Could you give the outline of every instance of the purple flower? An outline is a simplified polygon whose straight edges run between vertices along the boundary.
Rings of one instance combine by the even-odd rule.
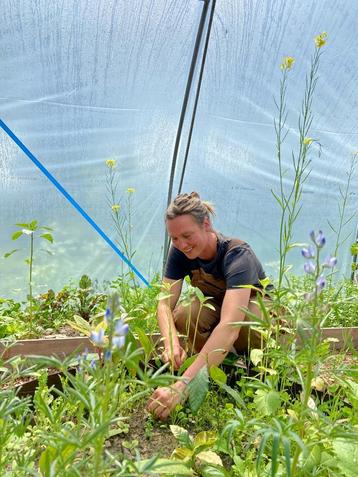
[[[314,275],[313,274],[315,273],[316,269],[315,264],[311,261],[309,261],[304,264],[304,269],[305,273]]]
[[[94,329],[91,333],[90,338],[97,346],[100,346],[104,344],[104,329],[102,328],[101,327],[97,333]]]
[[[113,346],[118,349],[120,349],[124,346],[125,342],[125,336],[114,336],[112,340]]]
[[[90,363],[89,366],[92,370],[93,369],[96,367],[96,360],[93,358]]]
[[[315,257],[315,252],[313,247],[311,246],[306,247],[308,248],[303,248],[301,251],[302,256],[308,259],[311,259]]]
[[[322,248],[325,245],[326,241],[325,236],[324,236],[322,231],[320,230],[316,236],[314,231],[311,231],[310,235],[311,239],[316,245],[318,248]]]
[[[112,314],[111,310],[109,307],[107,308],[106,309],[104,317],[104,321],[107,323],[111,320],[113,315]]]
[[[106,350],[104,354],[104,359],[107,361],[111,360],[111,358],[112,354],[110,350]]]
[[[327,256],[324,261],[322,265],[322,267],[333,268],[334,268],[337,263],[337,257]]]
[[[116,321],[115,326],[115,334],[121,336],[126,336],[129,330],[128,324],[124,323],[123,319],[120,319]]]
[[[322,275],[317,279],[316,283],[317,289],[319,293],[325,286],[326,282],[326,281],[324,276]]]

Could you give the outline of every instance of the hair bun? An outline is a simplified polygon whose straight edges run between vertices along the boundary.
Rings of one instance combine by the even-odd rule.
[[[192,191],[189,195],[190,198],[196,198],[200,199],[200,198],[199,194],[195,191]]]

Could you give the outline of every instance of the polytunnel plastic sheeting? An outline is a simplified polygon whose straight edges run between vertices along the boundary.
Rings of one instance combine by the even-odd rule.
[[[0,117],[110,237],[116,239],[106,198],[106,158],[116,158],[123,205],[129,188],[134,188],[133,245],[136,250],[133,262],[148,279],[160,270],[164,232],[163,222],[174,143],[193,50],[204,2],[199,0],[156,1],[136,0],[81,0],[60,2],[3,0],[0,36],[1,57],[0,74]],[[314,119],[310,136],[320,141],[312,147],[312,172],[304,187],[302,212],[295,227],[295,241],[305,242],[312,228],[322,228],[327,235],[327,252],[334,249],[335,235],[329,230],[328,219],[335,227],[338,222],[339,187],[344,188],[351,155],[358,147],[357,36],[358,3],[354,1],[281,1],[277,0],[223,1],[217,0],[183,188],[187,192],[195,189],[217,206],[215,226],[224,233],[238,236],[250,242],[271,275],[277,273],[279,210],[270,191],[279,187],[273,120],[277,114],[273,97],[278,97],[282,56],[295,56],[296,62],[289,74],[287,100],[289,134],[284,149],[284,164],[288,170],[286,181],[290,182],[291,147],[297,151],[297,121],[315,35],[327,30],[328,38],[320,63],[319,78],[313,104]],[[0,295],[18,295],[26,289],[27,267],[22,261],[27,255],[26,236],[13,243],[10,238],[16,223],[37,219],[39,223],[53,227],[55,243],[48,247],[55,255],[42,254],[40,241],[35,250],[35,285],[37,291],[59,287],[85,273],[100,280],[113,278],[122,266],[119,258],[5,134],[0,132],[1,218],[0,255],[14,248],[22,249],[0,263]],[[174,194],[178,188],[194,98],[194,89],[190,98],[175,175]],[[348,275],[350,259],[348,250],[356,224],[354,219],[344,230],[350,237],[340,251],[340,272]],[[353,178],[347,210],[347,218],[357,210],[357,175]],[[302,265],[298,251],[293,251],[289,258],[299,272]],[[194,80],[194,88],[198,79],[198,63]]]

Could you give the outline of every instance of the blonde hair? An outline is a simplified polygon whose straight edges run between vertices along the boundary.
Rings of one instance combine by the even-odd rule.
[[[215,210],[213,204],[209,202],[201,200],[199,194],[196,192],[192,192],[189,194],[179,194],[171,203],[168,207],[165,214],[165,221],[174,219],[179,216],[186,215],[191,215],[198,224],[202,225],[206,217],[210,220],[210,215],[215,215]]]

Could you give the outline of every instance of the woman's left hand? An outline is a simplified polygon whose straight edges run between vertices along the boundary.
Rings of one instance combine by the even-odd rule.
[[[158,418],[161,420],[165,420],[169,416],[170,412],[174,409],[176,405],[185,400],[184,389],[186,385],[183,382],[179,381],[178,382],[169,387],[160,387],[156,389],[150,398],[147,406],[147,410],[151,412]]]

